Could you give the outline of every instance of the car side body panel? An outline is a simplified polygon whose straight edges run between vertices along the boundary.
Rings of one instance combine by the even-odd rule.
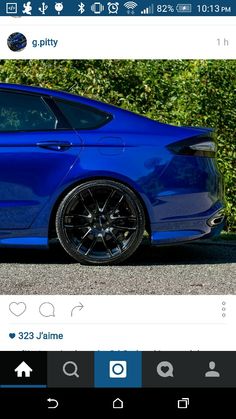
[[[198,136],[209,135],[211,130],[200,128],[177,127],[160,123],[110,105],[66,93],[50,91],[46,89],[0,84],[0,89],[13,89],[45,95],[49,97],[73,101],[96,108],[112,115],[112,119],[105,125],[93,130],[74,130],[34,133],[16,133],[12,134],[0,133],[0,245],[6,246],[35,247],[46,247],[48,243],[51,216],[55,208],[67,191],[79,183],[89,179],[106,178],[117,180],[129,186],[141,200],[147,214],[147,227],[150,231],[152,244],[165,244],[205,237],[218,234],[223,225],[211,228],[207,221],[223,207],[222,181],[214,158],[180,155],[176,155],[168,148],[169,144]],[[40,142],[67,141],[70,146],[64,150],[49,149],[36,145]]]

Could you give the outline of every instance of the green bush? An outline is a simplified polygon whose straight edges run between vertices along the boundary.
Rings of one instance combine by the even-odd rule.
[[[224,177],[226,198],[227,226],[227,231],[236,231],[236,70],[236,60],[121,60],[42,60],[33,60],[29,61],[21,60],[1,60],[0,65],[0,82],[6,82],[40,86],[68,91],[111,103],[158,120],[162,122],[180,125],[208,126],[214,128],[218,145],[218,161],[219,167]]]

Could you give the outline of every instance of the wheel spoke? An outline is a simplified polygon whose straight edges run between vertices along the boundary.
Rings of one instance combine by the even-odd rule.
[[[88,191],[95,207],[95,210],[98,211],[100,210],[98,202],[95,198],[91,190],[92,189],[88,189]]]
[[[88,256],[96,244],[98,239],[97,235],[96,238],[95,236],[90,246],[85,253],[85,256]]]
[[[130,222],[136,221],[136,217],[134,216],[114,216],[112,215],[110,216],[111,222],[119,221],[120,220]]]
[[[111,234],[113,239],[117,245],[120,251],[121,254],[123,250],[122,247],[122,242],[120,242],[120,241],[112,231],[109,233]]]
[[[114,207],[111,212],[111,217],[113,215],[120,205],[124,198],[124,196],[123,194],[117,203]]]
[[[111,200],[115,194],[116,192],[116,190],[112,190],[110,194],[108,196],[102,208],[102,212],[104,212],[106,209],[108,205],[108,204]]]
[[[88,229],[88,230],[81,239],[81,241],[77,249],[77,251],[78,249],[79,251],[82,246],[86,238],[89,234],[91,232],[91,228]]]
[[[105,248],[109,254],[110,257],[114,256],[113,255],[110,249],[107,245],[106,241],[102,235],[102,241],[104,245]]]
[[[76,218],[74,217],[83,218],[91,218],[91,217],[90,215],[80,214],[74,214],[70,215],[66,215],[65,218],[65,219],[68,218]]]
[[[75,214],[71,215],[68,215],[68,217],[72,217],[85,218],[91,218],[91,217],[90,213],[89,215],[81,214]]]
[[[123,226],[119,226],[119,225],[112,224],[112,228],[123,231],[135,231],[136,229],[136,227]]]
[[[64,227],[70,229],[81,229],[90,227],[90,223],[85,223],[83,224],[64,224]]]
[[[137,227],[137,221],[136,217],[132,216],[120,216],[116,217],[111,217],[111,226],[116,229],[124,231],[135,231]],[[127,223],[131,223],[131,225],[127,225]]]
[[[89,215],[90,217],[91,215],[91,213],[87,207],[83,196],[81,191],[79,194],[79,196],[82,202],[85,209]]]

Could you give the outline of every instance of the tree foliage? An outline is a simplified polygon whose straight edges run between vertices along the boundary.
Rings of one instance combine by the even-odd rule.
[[[66,60],[1,60],[0,65],[0,81],[5,82],[39,86],[63,90],[101,100],[147,116],[162,122],[179,125],[207,126],[214,128],[218,145],[218,165],[224,177],[226,201],[227,221],[227,229],[231,231],[236,230],[236,60]]]

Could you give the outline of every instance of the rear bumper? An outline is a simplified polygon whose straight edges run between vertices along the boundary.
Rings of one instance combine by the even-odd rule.
[[[174,222],[164,223],[156,223],[151,225],[151,245],[159,245],[172,244],[207,238],[218,236],[223,229],[225,225],[225,218],[223,212],[223,206],[212,213],[210,217],[208,216],[204,218],[175,220]]]

